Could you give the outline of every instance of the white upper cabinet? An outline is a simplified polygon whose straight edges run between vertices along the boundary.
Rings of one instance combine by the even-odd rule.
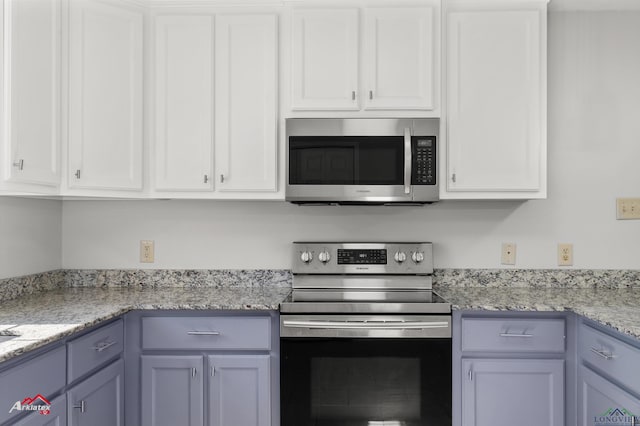
[[[91,0],[70,0],[69,56],[69,78],[68,185],[70,189],[115,190],[142,190],[143,102],[143,16],[142,12],[122,6]]]
[[[59,0],[4,0],[4,35],[5,41],[4,70],[6,86],[4,99],[5,147],[6,156],[4,160],[5,179],[12,183],[44,185],[55,188],[59,184],[60,108],[60,18],[61,14]]]
[[[291,80],[292,92],[291,107],[295,110],[360,110],[359,97],[359,8],[344,8],[342,9],[293,9],[292,62],[292,76]]]
[[[214,101],[213,96],[214,76],[213,72],[214,56],[214,20],[212,16],[160,16],[155,19],[155,117],[154,122],[155,138],[152,146],[154,173],[154,189],[160,191],[213,191],[213,179]]]
[[[366,8],[364,14],[365,35],[364,39],[365,109],[433,110],[435,106],[437,68],[434,62],[436,55],[439,30],[436,17],[437,11],[434,7],[404,8]]]
[[[446,15],[446,74],[447,78],[446,139],[443,161],[443,181],[441,198],[474,198],[529,199],[546,197],[546,0],[522,3],[507,1],[478,2],[450,3]]]
[[[217,190],[225,192],[277,192],[277,126],[278,122],[277,93],[278,27],[276,14],[221,15],[216,16],[215,47],[216,56],[215,75],[215,98],[216,108],[215,155]]]
[[[317,111],[325,114],[329,111],[342,112],[346,116],[378,116],[373,111],[399,111],[396,115],[413,111],[411,115],[436,117],[439,113],[440,1],[415,1],[413,2],[375,3],[375,7],[349,7],[349,3],[341,8],[302,5],[291,7],[290,98],[289,109],[295,113],[299,111]]]

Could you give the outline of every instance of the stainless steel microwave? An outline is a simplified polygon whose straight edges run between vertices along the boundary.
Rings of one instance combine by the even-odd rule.
[[[288,171],[285,195],[287,201],[299,204],[315,203],[322,204],[419,204],[431,203],[439,200],[439,189],[437,173],[437,140],[435,136],[412,136],[409,129],[405,129],[404,136],[289,136],[288,141]]]

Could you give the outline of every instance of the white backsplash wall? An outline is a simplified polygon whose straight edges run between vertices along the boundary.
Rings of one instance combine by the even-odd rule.
[[[66,268],[290,268],[290,242],[296,240],[425,240],[435,242],[435,264],[437,268],[499,268],[501,242],[517,243],[516,268],[557,268],[557,243],[574,243],[574,268],[640,269],[640,221],[615,221],[615,197],[640,197],[640,12],[559,12],[549,15],[549,195],[547,200],[520,202],[490,201],[446,201],[427,207],[299,207],[280,202],[148,201],[64,201],[62,265]],[[141,239],[155,240],[155,264],[139,264],[139,243]]]
[[[62,202],[54,200],[31,199],[7,197],[0,197],[0,279],[25,275],[57,269],[61,268],[61,250]]]

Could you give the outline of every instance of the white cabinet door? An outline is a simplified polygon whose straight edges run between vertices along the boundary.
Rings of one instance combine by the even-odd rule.
[[[472,9],[455,8],[447,13],[447,143],[446,189],[450,192],[466,192],[464,198],[543,198],[546,194],[546,2],[522,11],[505,4],[505,10],[476,8]]]
[[[433,110],[435,105],[437,65],[436,56],[438,51],[439,31],[436,17],[439,11],[432,7],[406,8],[397,7],[393,8],[365,8],[364,64],[365,80],[365,109],[386,109]]]
[[[215,73],[215,101],[216,105],[215,156],[217,184],[218,191],[243,191],[260,192],[277,190],[277,33],[277,16],[267,14],[257,15],[217,15],[216,20],[215,43],[216,58]]]
[[[5,97],[6,141],[9,147],[5,165],[7,172],[5,177],[12,182],[28,183],[55,186],[59,185],[60,85],[60,2],[56,0],[5,0],[5,75],[7,84]]]
[[[155,21],[155,132],[153,144],[154,150],[154,189],[159,190],[186,191],[211,191],[213,187],[212,181],[213,163],[213,100],[213,62],[214,56],[213,33],[213,16],[160,16]]]
[[[142,105],[143,83],[143,16],[139,11],[92,0],[72,0],[70,4],[69,111],[68,184],[70,188],[110,189],[115,190],[138,190],[142,188],[142,174],[143,114]]]
[[[296,110],[356,110],[360,109],[359,100],[358,62],[359,58],[359,10],[355,8],[343,9],[293,9],[293,31],[292,72],[291,87],[292,92],[291,109]]]

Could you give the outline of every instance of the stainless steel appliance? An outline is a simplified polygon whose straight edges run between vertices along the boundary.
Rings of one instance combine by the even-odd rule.
[[[451,305],[432,291],[432,243],[311,243],[294,243],[293,258],[293,293],[280,307],[281,365],[281,426],[442,426],[451,424]]]
[[[432,135],[411,136],[411,128],[404,128],[404,136],[288,136],[288,173],[285,194],[286,201],[299,204],[312,203],[345,204],[420,204],[431,203],[439,200],[439,188],[437,176],[437,137]]]

